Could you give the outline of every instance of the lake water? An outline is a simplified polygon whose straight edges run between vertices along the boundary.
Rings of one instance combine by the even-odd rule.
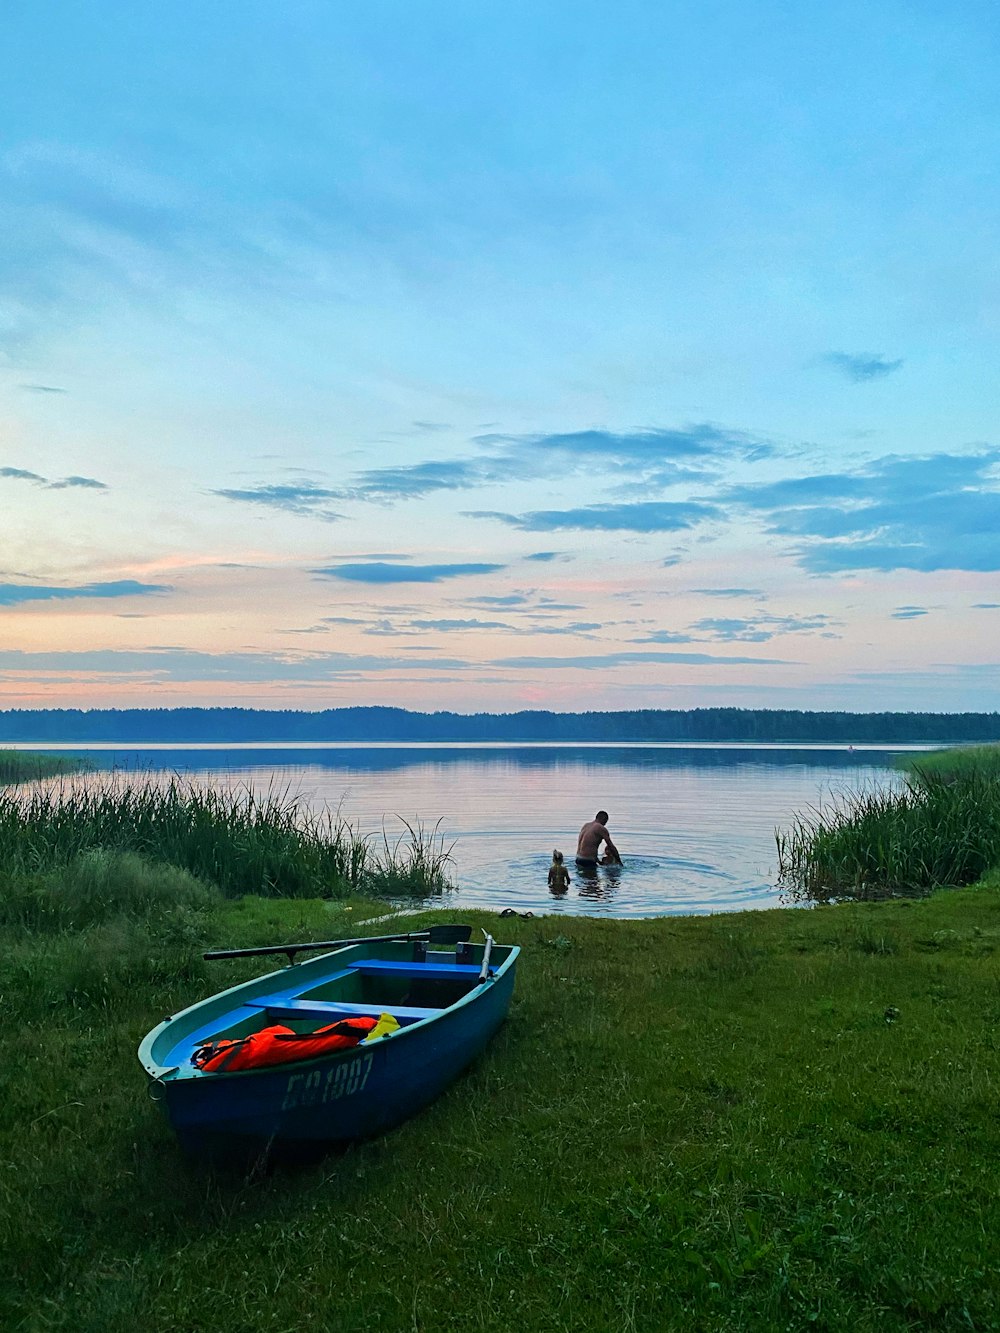
[[[170,770],[200,782],[297,794],[312,807],[337,809],[359,832],[406,836],[402,820],[438,831],[452,851],[450,906],[625,917],[717,912],[787,905],[776,884],[775,827],[788,827],[797,813],[874,784],[886,787],[899,781],[891,766],[898,753],[931,748],[919,745],[875,748],[714,745],[387,745],[151,748],[24,746],[86,753],[101,766],[135,771]],[[610,811],[609,829],[624,859],[624,868],[603,867],[583,878],[572,864],[578,828],[600,808]],[[568,893],[558,898],[548,892],[546,878],[553,848],[563,850],[574,880]]]

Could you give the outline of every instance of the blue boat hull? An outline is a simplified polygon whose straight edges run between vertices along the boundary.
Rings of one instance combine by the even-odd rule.
[[[496,975],[453,1006],[386,1039],[321,1058],[274,1067],[196,1077],[151,1079],[152,1096],[162,1105],[183,1149],[194,1155],[217,1158],[253,1156],[305,1145],[330,1145],[366,1138],[394,1127],[436,1098],[479,1054],[503,1022],[510,1005],[515,977],[515,956]]]

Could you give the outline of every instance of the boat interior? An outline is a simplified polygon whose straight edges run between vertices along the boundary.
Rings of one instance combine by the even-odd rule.
[[[159,1063],[199,1076],[189,1063],[193,1048],[203,1041],[246,1036],[278,1022],[303,1034],[350,1016],[392,1014],[402,1029],[432,1017],[460,1001],[480,984],[483,946],[463,944],[450,948],[427,947],[423,941],[402,941],[370,949],[360,945],[286,968],[229,993],[229,1004],[211,1017],[205,1013],[183,1033],[176,1031],[164,1050],[155,1052]],[[510,950],[496,947],[490,959],[492,973]]]
[[[410,961],[361,957],[347,961],[343,969],[314,986],[303,989],[294,983],[246,1001],[247,1005],[264,1010],[268,1021],[309,1024],[319,1020],[328,1023],[353,1014],[377,1016],[389,1010],[403,1027],[432,1016],[460,1000],[480,983],[480,965],[457,963],[454,950],[447,953],[428,951],[423,958]]]

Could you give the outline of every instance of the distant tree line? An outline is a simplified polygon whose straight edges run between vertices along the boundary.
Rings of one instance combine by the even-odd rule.
[[[346,707],[320,711],[268,710],[236,708],[0,710],[0,742],[118,742],[132,744],[159,742],[257,742],[418,741],[511,742],[544,741],[693,741],[890,743],[895,742],[984,742],[1000,740],[1000,713],[853,712],[720,708],[569,713],[543,711],[461,714],[449,712],[420,713],[392,707]]]

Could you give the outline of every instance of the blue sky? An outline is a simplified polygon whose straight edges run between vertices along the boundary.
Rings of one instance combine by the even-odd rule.
[[[148,5],[8,2],[0,19],[0,707],[233,704],[313,708],[375,702],[457,711],[717,706],[948,710],[997,708],[1000,628],[1000,243],[1000,15],[987,3],[676,4],[260,3],[248,0]]]

